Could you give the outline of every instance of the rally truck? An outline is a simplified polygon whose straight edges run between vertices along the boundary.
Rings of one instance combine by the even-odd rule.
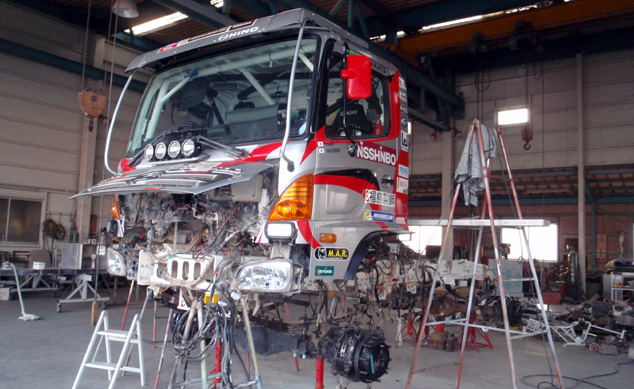
[[[424,272],[416,258],[403,259],[404,246],[389,240],[407,230],[409,151],[406,83],[396,66],[369,51],[367,41],[308,10],[298,9],[208,32],[138,56],[126,69],[131,81],[140,69],[154,73],[140,101],[125,154],[113,176],[79,193],[76,197],[114,195],[113,220],[108,230],[119,237],[107,251],[109,272],[148,286],[154,296],[182,310],[184,323],[192,305],[209,315],[232,304],[230,296],[242,296],[250,301],[253,320],[268,313],[264,308],[304,294],[318,292],[328,301],[327,291],[353,295],[358,313],[376,303],[388,309],[394,294],[415,296]],[[349,312],[335,317],[334,300],[327,315],[329,331],[301,331],[304,338],[310,333],[312,343],[303,350],[331,361],[336,373],[356,381],[373,382],[386,372],[390,354],[376,325],[365,331]],[[210,342],[211,333],[203,334],[204,324],[198,323],[199,334],[186,334]],[[305,325],[327,324],[315,314]],[[108,147],[118,108],[117,104],[108,136]],[[185,357],[193,350],[176,347]]]

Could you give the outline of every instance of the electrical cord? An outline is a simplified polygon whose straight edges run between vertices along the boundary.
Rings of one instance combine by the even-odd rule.
[[[588,381],[588,380],[603,377],[609,376],[617,374],[620,370],[620,366],[634,363],[634,361],[623,361],[617,363],[613,372],[608,373],[589,376],[581,378],[577,378],[568,376],[562,376],[563,380],[564,379],[572,380],[576,382],[573,386],[566,388],[573,389],[577,387],[582,383],[598,388],[603,389],[609,389],[605,387]],[[543,381],[535,385],[528,383],[527,379],[531,378],[542,377],[548,377],[552,379],[557,375],[549,374],[535,374],[523,376],[520,380],[523,384],[536,388],[543,389],[559,388],[558,384],[554,384],[551,382],[547,382]],[[542,386],[546,384],[550,386]]]

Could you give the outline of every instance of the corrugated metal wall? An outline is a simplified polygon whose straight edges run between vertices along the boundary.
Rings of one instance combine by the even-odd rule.
[[[502,128],[513,169],[543,168],[577,166],[577,139],[576,58],[571,58],[556,62],[550,61],[522,66],[486,71],[481,76],[484,81],[481,95],[476,88],[476,74],[460,75],[457,79],[457,92],[463,92],[466,105],[465,120],[456,121],[456,128],[462,132],[462,136],[456,139],[455,154],[458,159],[463,148],[470,122],[476,117],[488,125],[494,125],[494,115],[497,109],[528,104],[531,112],[531,126],[534,137],[530,151],[524,150],[521,134],[524,125]],[[597,165],[633,163],[634,132],[630,129],[634,120],[634,51],[630,50],[583,56],[583,80],[585,155],[586,165]],[[417,124],[413,140],[413,174],[441,173],[442,148],[440,144],[445,134],[439,135],[435,141],[430,138],[432,131]],[[528,80],[528,97],[525,86]]]
[[[0,196],[3,189],[13,195],[37,191],[46,199],[46,215],[63,224],[69,230],[70,218],[76,206],[68,197],[85,188],[78,188],[82,137],[85,122],[77,101],[77,96],[82,84],[80,75],[0,52]],[[84,31],[10,4],[0,3],[0,38],[81,63],[83,59]],[[111,166],[116,166],[123,155],[140,93],[129,91],[119,114],[119,119],[114,133],[110,157]],[[103,178],[103,157],[106,133],[106,119],[94,120],[97,137],[93,183]],[[109,63],[103,59],[109,57],[102,52],[90,52],[87,63],[102,68]],[[103,80],[85,79],[84,86],[103,90],[108,96],[108,85],[102,88]],[[121,89],[113,87],[110,112],[113,111]],[[115,62],[129,61],[130,52],[124,51],[116,54],[120,59]],[[99,201],[93,202],[92,214],[100,215]],[[105,217],[111,204],[109,199],[104,201]],[[0,250],[8,250],[16,248],[0,246]],[[96,46],[90,39],[89,50]]]

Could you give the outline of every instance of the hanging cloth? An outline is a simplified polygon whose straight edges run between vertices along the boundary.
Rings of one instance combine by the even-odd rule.
[[[478,206],[479,202],[477,193],[485,190],[484,178],[478,142],[478,137],[476,128],[470,142],[466,142],[454,176],[454,183],[457,184],[461,183],[463,188],[463,194],[466,205],[470,205]],[[482,136],[485,156],[485,160],[497,157],[497,138],[495,130],[492,129],[483,124],[480,125]]]

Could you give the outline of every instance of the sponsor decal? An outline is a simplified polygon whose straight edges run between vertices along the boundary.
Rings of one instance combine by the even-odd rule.
[[[255,20],[250,20],[252,21],[248,21],[236,24],[229,27],[230,30],[236,30],[245,27],[250,26],[254,24]]]
[[[381,73],[381,74],[385,75],[389,74],[388,69],[384,66],[375,61],[372,61],[371,65],[373,70],[375,70]]]
[[[400,107],[401,112],[405,114],[408,114],[408,109],[407,104],[401,104]]]
[[[189,43],[202,39],[215,35],[223,33],[227,31],[229,27],[224,27],[219,29],[202,34],[199,35],[194,37],[189,38],[187,41]]]
[[[398,94],[402,102],[407,102],[408,100],[406,92],[401,90]]]
[[[404,79],[400,77],[399,78],[399,88],[404,90],[405,88],[406,90],[406,84]]]
[[[161,53],[165,51],[173,49],[179,46],[180,42],[176,42],[176,43],[171,44],[163,47],[159,49],[157,53]]]
[[[218,41],[222,41],[239,36],[240,36],[256,32],[260,29],[257,25],[253,27],[240,30],[236,30],[232,32],[228,33],[226,33],[218,37]]]
[[[364,213],[364,220],[368,221],[381,222],[390,222],[390,223],[394,221],[394,214],[385,212],[375,211],[369,210],[365,210]]]
[[[319,148],[318,151],[319,154],[322,154],[326,151],[322,148]]]
[[[401,121],[401,125],[403,128],[407,128],[408,126],[408,120],[406,118],[402,118]]]
[[[381,146],[360,142],[357,149],[356,158],[362,159],[394,166],[396,163],[397,159],[395,150],[388,147]]]
[[[401,150],[406,151],[408,151],[409,147],[409,144],[408,133],[404,131],[401,131],[401,135],[400,144]]]
[[[334,274],[334,266],[316,266],[315,271],[315,276],[333,276]]]
[[[409,168],[406,166],[398,164],[398,175],[402,177],[409,178]]]
[[[397,187],[396,189],[398,193],[408,194],[408,180],[404,178],[398,177],[397,182]]]
[[[339,248],[317,247],[314,252],[315,258],[318,260],[348,260],[350,253],[347,248]]]
[[[397,224],[406,224],[406,219],[403,217],[396,217],[396,219],[395,220]]]
[[[396,195],[392,193],[383,192],[375,190],[365,190],[365,202],[367,203],[380,205],[384,206],[395,207],[395,201]]]
[[[220,164],[217,162],[203,161],[205,162],[198,162],[181,164],[165,170],[169,173],[196,172],[201,172],[203,173],[212,171],[215,167]]]

